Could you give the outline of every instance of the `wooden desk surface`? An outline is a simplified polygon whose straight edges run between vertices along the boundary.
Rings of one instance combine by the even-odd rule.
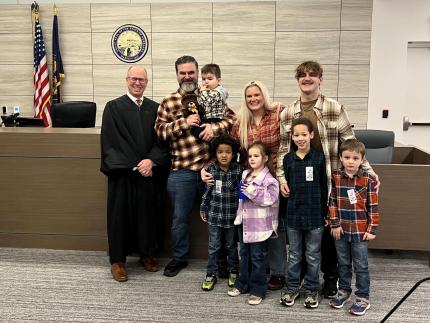
[[[100,158],[100,128],[84,128],[80,129],[66,128],[30,128],[32,127],[14,128],[4,127],[0,129],[0,156],[33,157],[63,157]]]

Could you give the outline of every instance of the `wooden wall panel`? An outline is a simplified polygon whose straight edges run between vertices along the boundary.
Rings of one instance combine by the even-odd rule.
[[[66,76],[63,80],[64,87],[63,88],[63,95],[79,95],[92,96],[94,92],[93,89],[94,85],[93,78],[93,65],[64,65],[65,70],[67,71]]]
[[[229,65],[260,65],[264,62],[266,64],[274,64],[274,33],[262,32],[258,34],[257,38],[255,34],[249,33],[215,33],[213,36],[213,61],[218,63],[220,66]]]
[[[341,31],[340,50],[340,64],[363,64],[370,65],[370,47],[371,31]],[[358,47],[357,44],[361,44]]]
[[[343,104],[348,115],[349,119],[354,126],[355,129],[362,129],[366,128],[367,124],[367,110],[368,98],[349,98],[339,97],[338,100],[341,104]]]
[[[31,33],[21,34],[15,34],[7,33],[5,34],[0,34],[0,42],[1,46],[0,57],[0,64],[33,64],[33,51],[32,38]]]
[[[247,2],[243,3],[213,3],[213,32],[235,32],[250,33],[268,31],[273,32],[275,29],[275,18],[274,20],[276,6],[274,2]]]
[[[342,30],[366,30],[370,31],[372,28],[372,16],[373,0],[342,0],[341,26]]]
[[[306,60],[315,60],[323,64],[339,64],[339,31],[327,31],[325,32],[277,32],[276,37],[276,49],[275,64],[293,64],[297,65]]]
[[[70,33],[91,33],[91,16],[90,18],[91,5],[82,3],[59,3],[59,1],[55,1],[58,9],[58,15],[59,29],[62,35]],[[43,3],[38,1],[40,7],[41,23],[43,29],[44,35],[52,35],[52,29],[53,1],[49,1],[49,3]],[[30,12],[30,5],[23,6]],[[29,1],[30,4],[33,1]]]
[[[117,28],[125,24],[133,24],[138,26],[144,30],[147,34],[147,35],[151,33],[151,15],[150,4],[129,4],[125,6],[122,4],[99,4],[97,5],[91,5],[91,27],[93,33],[108,33],[113,34]]]
[[[194,42],[193,38],[188,37],[187,34],[192,33],[202,33],[212,32],[212,3],[157,3],[155,2],[151,4],[152,33],[171,33],[175,34],[176,46],[178,41],[183,43],[190,42]],[[204,47],[210,43],[199,43]]]
[[[88,65],[92,65],[94,53],[92,41],[90,33],[63,33],[61,37],[60,41],[62,57],[63,64]],[[52,38],[52,34],[48,33],[44,38],[46,47],[51,48]],[[47,60],[51,65],[52,59],[52,50],[47,50]]]
[[[33,66],[31,63],[27,65],[8,64],[0,65],[1,70],[0,77],[0,94],[12,96],[33,95]],[[12,105],[11,102],[4,101],[2,104]],[[0,99],[4,99],[1,96]]]
[[[229,92],[230,97],[234,97],[241,98],[243,89],[246,84],[254,80],[258,80],[264,83],[267,87],[271,96],[273,96],[274,80],[274,65],[268,65],[254,64],[256,65],[244,66],[237,65],[229,66],[222,66],[222,74],[223,84]],[[246,69],[246,73],[242,72]]]
[[[174,67],[174,63],[178,57],[185,55],[191,55],[195,57],[198,62],[212,62],[212,33],[205,32],[193,33],[184,32],[179,34],[165,33],[152,33],[152,44],[153,48],[152,61],[154,65],[166,65]]]
[[[14,34],[14,35],[22,33],[25,34],[30,34],[32,29],[30,6],[5,5],[1,5],[1,13],[2,17],[0,20],[0,34]]]
[[[304,1],[300,0],[286,0],[277,2],[276,20],[277,24],[276,29],[279,31],[298,31],[333,30],[339,30],[340,26],[340,18],[341,0],[308,0]]]
[[[339,65],[339,89],[338,93],[339,97],[368,97],[368,91],[369,69],[369,65]]]
[[[322,89],[325,94],[336,99],[340,97],[367,102],[368,89],[372,0],[295,0],[248,2],[146,3],[130,0],[103,2],[80,3],[64,0],[57,3],[59,14],[60,44],[66,73],[63,89],[65,99],[85,97],[97,102],[97,125],[99,126],[104,105],[108,101],[125,92],[123,67],[129,65],[115,58],[111,48],[112,33],[121,25],[130,23],[142,27],[148,36],[149,44],[148,54],[137,64],[146,64],[151,78],[145,95],[159,100],[178,87],[174,71],[174,61],[181,55],[190,54],[198,59],[200,66],[212,62],[218,63],[222,69],[224,83],[230,92],[232,105],[236,108],[240,103],[241,88],[252,79],[260,79],[268,86],[271,96],[288,100],[297,96],[298,90],[293,71],[298,64],[307,59],[317,60],[322,63],[325,71]],[[33,94],[32,65],[33,58],[32,41],[33,34],[29,2],[24,4],[0,5],[3,18],[0,22],[0,47],[5,50],[0,51],[0,105],[11,106],[17,102],[24,107],[23,112],[32,114],[30,98]],[[51,55],[52,19],[52,1],[40,1],[41,20],[49,62]],[[367,116],[367,105],[355,104],[353,113],[362,126]]]

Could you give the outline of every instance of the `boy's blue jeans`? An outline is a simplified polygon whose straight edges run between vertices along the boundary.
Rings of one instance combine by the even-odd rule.
[[[207,274],[212,275],[216,274],[218,267],[217,261],[218,259],[218,253],[221,247],[221,235],[224,231],[225,241],[225,248],[226,250],[228,267],[227,268],[229,272],[238,272],[238,267],[239,261],[237,251],[237,243],[235,239],[235,233],[236,227],[232,227],[228,228],[220,227],[208,224],[208,234],[209,238],[208,245],[208,255]]]
[[[303,240],[305,243],[305,255],[307,266],[306,273],[304,279],[304,287],[306,290],[317,291],[319,288],[319,272],[321,257],[321,241],[324,228],[320,227],[312,230],[298,230],[287,226],[287,233],[289,241],[289,246],[288,269],[286,290],[294,292],[300,290],[300,285],[303,256]]]
[[[243,227],[238,225],[238,230],[240,245],[240,271],[239,276],[236,280],[235,287],[243,293],[249,292],[250,294],[265,298],[267,290],[266,271],[268,261],[267,260],[268,253],[267,250],[267,240],[262,242],[248,243],[243,243]]]
[[[353,264],[356,277],[356,289],[355,296],[362,298],[369,299],[370,281],[370,277],[368,267],[368,241],[351,242],[346,239],[335,240],[338,260],[339,280],[339,288],[348,291],[350,294],[352,291],[351,287],[352,273],[352,264]]]
[[[174,171],[170,171],[167,184],[167,190],[171,199],[173,211],[172,217],[171,238],[173,253],[173,258],[180,261],[184,261],[188,258],[189,246],[189,221],[195,198],[202,192],[203,188],[199,172],[185,169]]]

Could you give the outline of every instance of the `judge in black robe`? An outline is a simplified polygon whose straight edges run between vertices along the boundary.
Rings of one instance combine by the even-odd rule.
[[[125,265],[127,255],[138,253],[141,258],[152,257],[157,247],[157,235],[160,231],[157,227],[157,217],[160,217],[159,208],[159,195],[163,184],[162,177],[163,169],[169,169],[169,149],[166,143],[160,142],[155,132],[154,127],[159,104],[143,96],[147,81],[146,71],[143,67],[134,66],[129,69],[126,79],[129,93],[107,103],[103,114],[101,134],[101,170],[108,178],[107,218],[109,254],[113,278],[119,281],[125,281],[128,277]]]

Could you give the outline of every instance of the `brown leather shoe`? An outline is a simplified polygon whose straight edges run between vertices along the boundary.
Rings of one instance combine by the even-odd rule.
[[[111,265],[111,271],[113,279],[119,282],[124,282],[128,280],[128,274],[124,263],[120,262],[119,262]]]
[[[141,257],[140,262],[145,269],[150,272],[156,272],[159,270],[159,266],[157,261],[153,258],[152,257],[148,257],[146,258],[142,258]]]
[[[285,284],[285,277],[281,276],[271,276],[269,281],[268,284],[268,289],[271,290],[278,290],[283,288]]]

